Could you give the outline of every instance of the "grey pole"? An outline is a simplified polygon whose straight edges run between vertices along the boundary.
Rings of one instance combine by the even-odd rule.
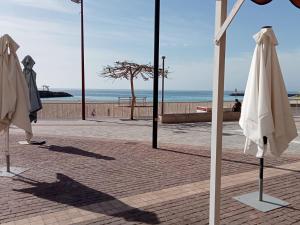
[[[84,120],[86,119],[85,112],[85,75],[84,52],[84,12],[83,1],[85,0],[81,0],[81,64],[82,86],[82,120]]]
[[[165,75],[164,77],[165,73],[165,60],[166,56],[162,56],[162,61],[163,59],[162,64],[162,68],[163,72],[162,75],[163,73],[162,78],[162,96],[161,115],[165,114],[164,113],[164,83]]]

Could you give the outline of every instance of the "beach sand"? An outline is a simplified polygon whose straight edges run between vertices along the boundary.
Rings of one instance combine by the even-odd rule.
[[[71,102],[51,101],[47,101],[43,103],[43,108],[38,114],[38,118],[43,120],[64,119],[81,119],[81,102]],[[110,102],[86,102],[86,114],[87,118],[100,118],[104,117],[119,118],[129,118],[130,113],[130,109],[129,104],[119,104],[116,102],[108,103]],[[197,106],[209,107],[213,106],[211,102],[164,102],[164,113],[195,113]],[[153,113],[152,110],[152,103],[147,103],[143,105],[138,104],[135,110],[135,118],[140,119],[147,118],[151,118]],[[231,108],[234,103],[232,102],[224,102],[224,108]],[[158,111],[160,115],[161,109],[161,104],[160,102]]]

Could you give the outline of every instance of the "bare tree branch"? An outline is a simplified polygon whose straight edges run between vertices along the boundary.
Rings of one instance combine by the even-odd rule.
[[[136,79],[140,77],[144,80],[148,80],[153,78],[154,76],[154,69],[152,65],[148,64],[139,64],[131,62],[125,61],[119,62],[121,61],[116,61],[113,66],[107,65],[109,66],[104,67],[100,75],[103,77],[107,78],[118,79],[125,79],[129,80],[131,76]],[[159,76],[162,76],[162,72],[163,73],[162,69],[159,69]],[[165,70],[165,73],[164,75],[167,79],[168,71],[169,70]]]
[[[133,119],[134,109],[136,102],[136,98],[134,90],[134,85],[133,80],[136,79],[141,78],[145,81],[149,80],[154,78],[154,69],[152,65],[150,64],[139,64],[131,62],[125,61],[116,61],[113,66],[108,65],[104,67],[100,75],[102,77],[112,79],[125,79],[130,81],[132,98],[131,99],[131,119]],[[168,76],[168,70],[165,70],[163,75],[163,70],[159,68],[159,76],[164,76],[166,79]]]

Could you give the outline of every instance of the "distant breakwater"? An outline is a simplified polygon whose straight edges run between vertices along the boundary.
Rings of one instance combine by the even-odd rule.
[[[67,97],[73,97],[73,95],[69,94],[70,93],[60,91],[58,92],[43,90],[39,90],[40,99],[41,98],[52,98]]]

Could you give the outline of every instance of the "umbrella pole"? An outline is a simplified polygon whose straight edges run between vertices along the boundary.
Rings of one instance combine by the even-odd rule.
[[[260,165],[259,180],[259,201],[262,201],[263,199],[263,180],[264,164],[264,158],[260,158]]]
[[[7,128],[5,140],[5,148],[6,164],[6,168],[7,172],[10,172],[10,162],[9,147],[9,128]]]
[[[259,179],[259,201],[263,201],[263,181],[264,165],[264,158],[260,158],[260,164]],[[267,145],[267,137],[265,136],[263,136],[263,139],[264,145]]]
[[[2,167],[0,167],[0,177],[13,177],[26,171],[27,169],[19,167],[11,167],[10,156],[10,151],[9,153],[10,148],[9,141],[10,143],[9,132],[9,128],[10,127],[6,128],[4,132],[5,132],[4,137],[4,153],[6,162],[6,166]]]
[[[289,205],[289,203],[273,197],[269,195],[263,193],[263,188],[264,158],[262,157],[263,158],[259,158],[260,162],[259,169],[259,189],[258,193],[257,191],[239,196],[235,197],[234,198],[242,203],[252,207],[262,212],[266,212],[279,208]],[[267,141],[267,137],[263,136],[264,149],[265,147],[266,149]]]

